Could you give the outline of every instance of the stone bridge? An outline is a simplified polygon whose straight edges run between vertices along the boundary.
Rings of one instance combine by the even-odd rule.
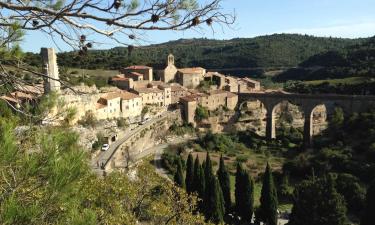
[[[313,121],[312,117],[315,109],[318,105],[325,105],[327,114],[331,114],[335,107],[341,107],[345,114],[359,113],[368,111],[370,108],[375,106],[375,96],[342,95],[322,94],[298,94],[275,92],[269,93],[238,93],[238,108],[240,109],[246,101],[252,101],[257,100],[262,103],[266,110],[266,136],[268,139],[272,139],[276,138],[275,119],[275,109],[278,104],[284,101],[286,101],[299,106],[303,113],[305,121],[304,124],[304,142],[305,146],[309,146],[311,144],[313,133]]]

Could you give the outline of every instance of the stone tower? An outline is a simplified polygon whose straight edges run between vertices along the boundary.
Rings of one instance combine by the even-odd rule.
[[[41,48],[41,55],[43,63],[43,72],[47,77],[44,78],[44,91],[46,94],[52,91],[57,92],[61,91],[60,90],[61,84],[60,84],[58,68],[57,63],[57,58],[55,52],[53,48]]]
[[[174,56],[171,54],[169,54],[167,58],[167,66],[164,70],[161,78],[163,82],[167,82],[172,81],[174,80],[177,72],[177,69],[174,64]]]
[[[173,65],[174,67],[174,57],[171,53],[170,55],[169,53],[168,58],[167,66],[169,66]]]

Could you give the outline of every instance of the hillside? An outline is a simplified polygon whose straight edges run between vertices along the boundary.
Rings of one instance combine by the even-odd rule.
[[[351,45],[362,43],[365,39],[351,39],[325,38],[293,34],[274,34],[276,35],[263,36],[252,38],[240,38],[229,40],[189,39],[182,39],[161,44],[153,45],[142,47],[136,47],[129,57],[127,48],[122,47],[118,47],[107,50],[91,50],[86,57],[82,58],[77,57],[77,52],[67,52],[59,54],[59,65],[66,67],[70,67],[94,69],[115,69],[132,64],[144,64],[156,67],[162,67],[165,63],[166,57],[170,52],[175,55],[177,66],[181,67],[196,66],[201,66],[210,69],[237,68],[247,68],[271,70],[277,68],[285,68],[294,67],[314,55],[331,50],[338,50]],[[35,58],[29,61],[36,62]]]
[[[357,44],[345,47],[344,49],[332,50],[317,54],[304,61],[296,68],[290,69],[280,74],[273,79],[280,82],[283,82],[289,80],[316,80],[339,79],[353,77],[360,77],[375,78],[375,36],[362,43]]]

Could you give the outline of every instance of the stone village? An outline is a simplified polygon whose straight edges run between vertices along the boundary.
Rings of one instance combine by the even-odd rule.
[[[88,150],[92,150],[94,142],[98,141],[98,128],[84,128],[75,125],[90,115],[98,121],[104,121],[106,125],[104,137],[106,143],[113,144],[109,150],[98,156],[93,155],[93,167],[99,169],[110,170],[124,166],[124,158],[129,158],[129,149],[133,149],[131,154],[136,155],[158,144],[163,137],[165,131],[175,122],[189,124],[200,130],[209,130],[213,132],[218,132],[236,130],[251,130],[270,139],[276,138],[276,121],[280,120],[282,112],[290,112],[292,126],[304,128],[304,142],[308,147],[312,137],[325,128],[327,116],[337,104],[347,112],[360,112],[375,103],[375,99],[369,97],[323,96],[292,94],[278,90],[264,89],[257,80],[246,78],[241,78],[210,71],[200,67],[188,68],[176,68],[174,61],[174,56],[170,53],[166,58],[166,67],[160,71],[144,65],[135,65],[120,69],[119,74],[109,79],[109,86],[99,89],[94,86],[90,87],[83,85],[71,87],[66,87],[60,82],[56,55],[53,48],[42,48],[41,53],[45,78],[44,83],[32,86],[17,87],[15,91],[5,96],[0,96],[16,108],[26,102],[36,101],[42,94],[57,93],[59,105],[48,114],[44,120],[44,124],[58,124],[64,122],[64,116],[58,114],[60,110],[74,109],[73,117],[69,121],[69,125],[80,134],[80,139],[87,139],[86,143],[80,143]],[[126,121],[130,128],[122,131],[113,128],[118,126],[114,122],[120,119]],[[197,119],[197,113],[200,109],[204,111],[206,115],[204,119]]]

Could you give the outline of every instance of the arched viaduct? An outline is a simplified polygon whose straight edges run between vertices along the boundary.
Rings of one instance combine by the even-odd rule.
[[[284,101],[287,101],[300,107],[304,114],[305,119],[304,126],[304,142],[305,146],[310,146],[311,144],[313,133],[313,122],[312,118],[314,110],[318,105],[325,105],[327,114],[331,113],[335,107],[341,107],[346,114],[365,112],[369,110],[371,107],[375,108],[375,96],[340,95],[324,94],[297,94],[274,92],[269,93],[238,93],[238,108],[240,109],[244,102],[257,100],[262,102],[267,111],[266,114],[266,136],[268,139],[272,139],[276,138],[275,119],[275,109],[278,104]]]

